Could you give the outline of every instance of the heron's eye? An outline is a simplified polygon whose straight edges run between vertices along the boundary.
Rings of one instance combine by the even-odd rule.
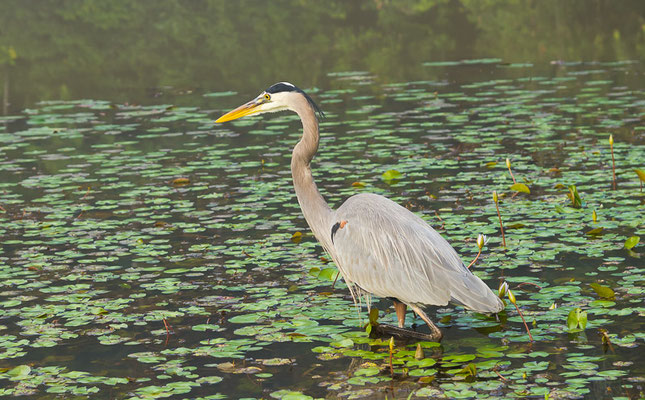
[[[268,94],[265,94],[264,97],[266,100],[270,100],[271,98],[272,97]]]

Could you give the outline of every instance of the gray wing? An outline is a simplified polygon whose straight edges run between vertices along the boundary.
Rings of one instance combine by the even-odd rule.
[[[473,310],[488,313],[501,311],[504,305],[485,283],[466,268],[457,253],[448,242],[423,220],[408,210],[385,197],[373,194],[361,194],[349,198],[335,213],[335,222],[330,228],[329,233],[332,237],[332,254],[346,280],[357,285],[364,290],[380,297],[394,297],[407,304],[446,305],[451,300]]]

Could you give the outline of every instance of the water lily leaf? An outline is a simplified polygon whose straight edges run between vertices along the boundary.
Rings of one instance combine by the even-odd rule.
[[[388,182],[401,179],[403,175],[399,171],[395,170],[388,170],[382,174],[382,179],[387,182]]]
[[[430,368],[428,369],[418,368],[420,369],[415,369],[407,373],[411,376],[416,377],[426,377],[435,375],[438,371],[435,369]]]
[[[595,292],[601,297],[603,298],[612,299],[616,296],[614,290],[609,287],[601,285],[597,283],[591,283],[590,285]]]
[[[473,363],[468,363],[462,370],[458,372],[458,375],[470,376],[475,377],[477,373],[477,368],[475,364]]]
[[[444,63],[425,75],[431,80],[384,84],[367,72],[340,72],[321,83],[339,90],[313,89],[309,93],[327,107],[329,118],[321,122],[323,135],[313,174],[333,208],[365,187],[398,202],[432,224],[466,257],[478,232],[492,240],[475,272],[489,284],[504,275],[513,291],[502,290],[504,299],[514,295],[541,352],[523,346],[529,341],[519,313],[512,307],[497,318],[441,306],[436,317],[455,334],[443,343],[399,344],[392,350],[393,378],[390,374],[388,340],[370,338],[360,326],[369,320],[364,308],[357,313],[344,281],[331,288],[338,271],[307,230],[293,188],[288,159],[301,132],[298,115],[287,113],[214,126],[212,110],[228,109],[238,102],[231,91],[207,94],[162,85],[154,98],[123,96],[126,105],[94,100],[30,102],[31,106],[14,117],[0,116],[0,195],[0,312],[0,398],[27,397],[94,398],[92,392],[109,390],[112,397],[217,399],[226,397],[305,398],[311,397],[375,398],[387,392],[386,382],[395,381],[393,395],[431,398],[590,397],[598,381],[616,379],[634,393],[640,376],[645,335],[641,328],[645,269],[634,251],[644,247],[629,236],[642,236],[642,196],[634,169],[643,167],[642,91],[638,79],[613,79],[617,76],[640,76],[641,62],[554,62],[557,74],[542,74],[546,68],[509,73],[499,64]],[[628,133],[629,141],[616,141],[615,164],[624,181],[612,191],[610,156],[597,140],[612,133]],[[530,194],[513,197],[504,161],[511,153]],[[89,345],[100,357],[84,373],[66,353],[83,352]],[[599,349],[598,327],[607,328],[606,349]],[[503,248],[496,202],[507,234]],[[580,185],[584,203],[566,185]],[[22,99],[20,84],[12,86],[13,99]],[[385,23],[405,21],[409,16],[393,15]],[[584,234],[601,226],[603,237]],[[389,309],[379,317],[394,320],[394,311]],[[178,105],[158,104],[165,99],[177,99]],[[584,331],[589,313],[594,330]],[[227,361],[219,369],[207,360]],[[254,374],[252,380],[233,374]],[[379,174],[392,168],[402,173]],[[375,297],[373,305],[389,303]],[[201,386],[215,383],[218,390]]]
[[[408,361],[407,366],[412,367],[418,367],[423,368],[432,366],[436,364],[436,360],[432,358],[423,358],[419,359],[415,359],[410,361]],[[421,349],[420,345],[417,349]],[[416,356],[416,351],[415,354]]]
[[[602,234],[602,233],[604,229],[603,227],[599,227],[590,230],[586,232],[586,235],[598,235]]]
[[[29,375],[31,371],[31,367],[27,365],[20,365],[16,367],[6,372],[8,373],[6,374],[15,379],[22,379],[28,375]]]
[[[640,237],[638,236],[634,236],[630,237],[625,241],[624,248],[628,250],[629,250],[636,246],[640,241]]]
[[[338,272],[336,268],[323,268],[318,274],[318,278],[321,279],[332,281],[334,280]]]
[[[511,191],[512,190],[523,193],[530,194],[530,190],[528,186],[526,184],[522,183],[516,183],[510,186]]]
[[[353,375],[360,376],[371,376],[376,375],[380,373],[380,369],[375,366],[371,366],[366,368],[361,368],[355,371]]]
[[[574,308],[576,309],[572,309],[568,315],[567,324],[569,331],[574,332],[583,330],[586,328],[587,320],[587,312],[583,311],[579,308]]]
[[[193,326],[192,329],[196,331],[200,331],[215,330],[219,329],[219,327],[218,325],[210,324],[199,324]]]

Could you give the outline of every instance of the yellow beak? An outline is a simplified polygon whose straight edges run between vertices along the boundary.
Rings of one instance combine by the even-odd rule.
[[[220,123],[229,121],[233,120],[249,115],[256,113],[260,111],[259,107],[263,102],[256,99],[253,100],[248,102],[225,114],[218,118],[215,122]]]

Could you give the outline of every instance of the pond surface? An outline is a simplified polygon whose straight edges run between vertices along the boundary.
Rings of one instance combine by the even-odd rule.
[[[405,2],[358,7],[341,1],[321,10],[277,2],[262,13],[244,15],[261,25],[244,37],[229,3],[205,2],[189,10],[164,2],[95,9],[100,5],[52,10],[49,19],[25,7],[16,7],[0,46],[14,46],[17,57],[5,62],[5,115],[0,118],[0,233],[0,395],[42,399],[65,398],[426,398],[637,398],[645,392],[645,287],[645,197],[637,170],[645,170],[645,105],[642,32],[638,24],[639,3],[630,3],[578,42],[583,16],[602,15],[609,3],[560,7],[559,35],[530,41],[518,25],[533,18],[527,12],[463,1],[434,4]],[[296,115],[278,114],[214,125],[214,119],[283,78],[303,87],[325,111],[320,150],[312,166],[323,195],[335,208],[351,195],[368,191],[382,194],[418,213],[452,243],[467,264],[477,255],[476,236],[484,234],[490,238],[473,270],[495,291],[506,280],[532,333],[532,343],[516,308],[509,302],[497,319],[450,306],[428,309],[444,332],[443,342],[394,342],[391,373],[389,338],[371,339],[365,331],[367,310],[357,311],[342,280],[333,284],[337,272],[307,228],[293,191],[288,159],[302,129]],[[231,62],[219,61],[211,78],[182,43],[171,45],[168,54],[185,49],[187,66],[163,56],[157,31],[182,40],[203,28],[204,6],[220,10],[215,28],[254,45],[223,50]],[[83,72],[69,66],[57,70],[38,64],[37,45],[24,44],[17,22],[47,19],[55,33],[63,29],[56,18],[72,20],[72,30],[53,42],[50,54],[68,51],[68,43],[90,43],[69,54]],[[111,41],[101,50],[99,33],[122,23],[125,33],[135,33],[137,11],[167,16],[148,26],[113,61],[122,68],[110,72],[99,64],[110,57]],[[524,42],[545,52],[524,54],[509,31],[483,27],[480,17],[494,27],[511,21]],[[127,58],[148,37],[147,64],[132,78]],[[310,55],[284,49],[308,50],[309,39],[319,44],[321,64],[309,69],[282,57],[295,57],[302,64]],[[397,321],[389,301],[374,299],[381,323]],[[532,5],[531,14],[550,22],[548,5]],[[493,191],[497,193],[507,244],[503,246]],[[257,51],[260,36],[285,52]],[[376,33],[393,26],[401,27],[400,41]],[[303,40],[297,38],[317,17],[321,27]],[[284,15],[306,15],[307,19],[285,28]],[[362,28],[353,31],[339,21],[354,16]],[[428,329],[409,313],[407,323],[426,333]],[[346,49],[327,41],[347,34]],[[513,180],[526,185],[530,194],[511,189]],[[383,179],[389,169],[402,174],[397,180]],[[575,320],[576,309],[586,313],[586,322]],[[611,134],[617,187],[613,187]],[[444,27],[443,36],[431,40],[429,34]],[[249,79],[227,78],[248,70]],[[164,73],[154,69],[155,54]],[[82,28],[93,33],[81,39]]]

